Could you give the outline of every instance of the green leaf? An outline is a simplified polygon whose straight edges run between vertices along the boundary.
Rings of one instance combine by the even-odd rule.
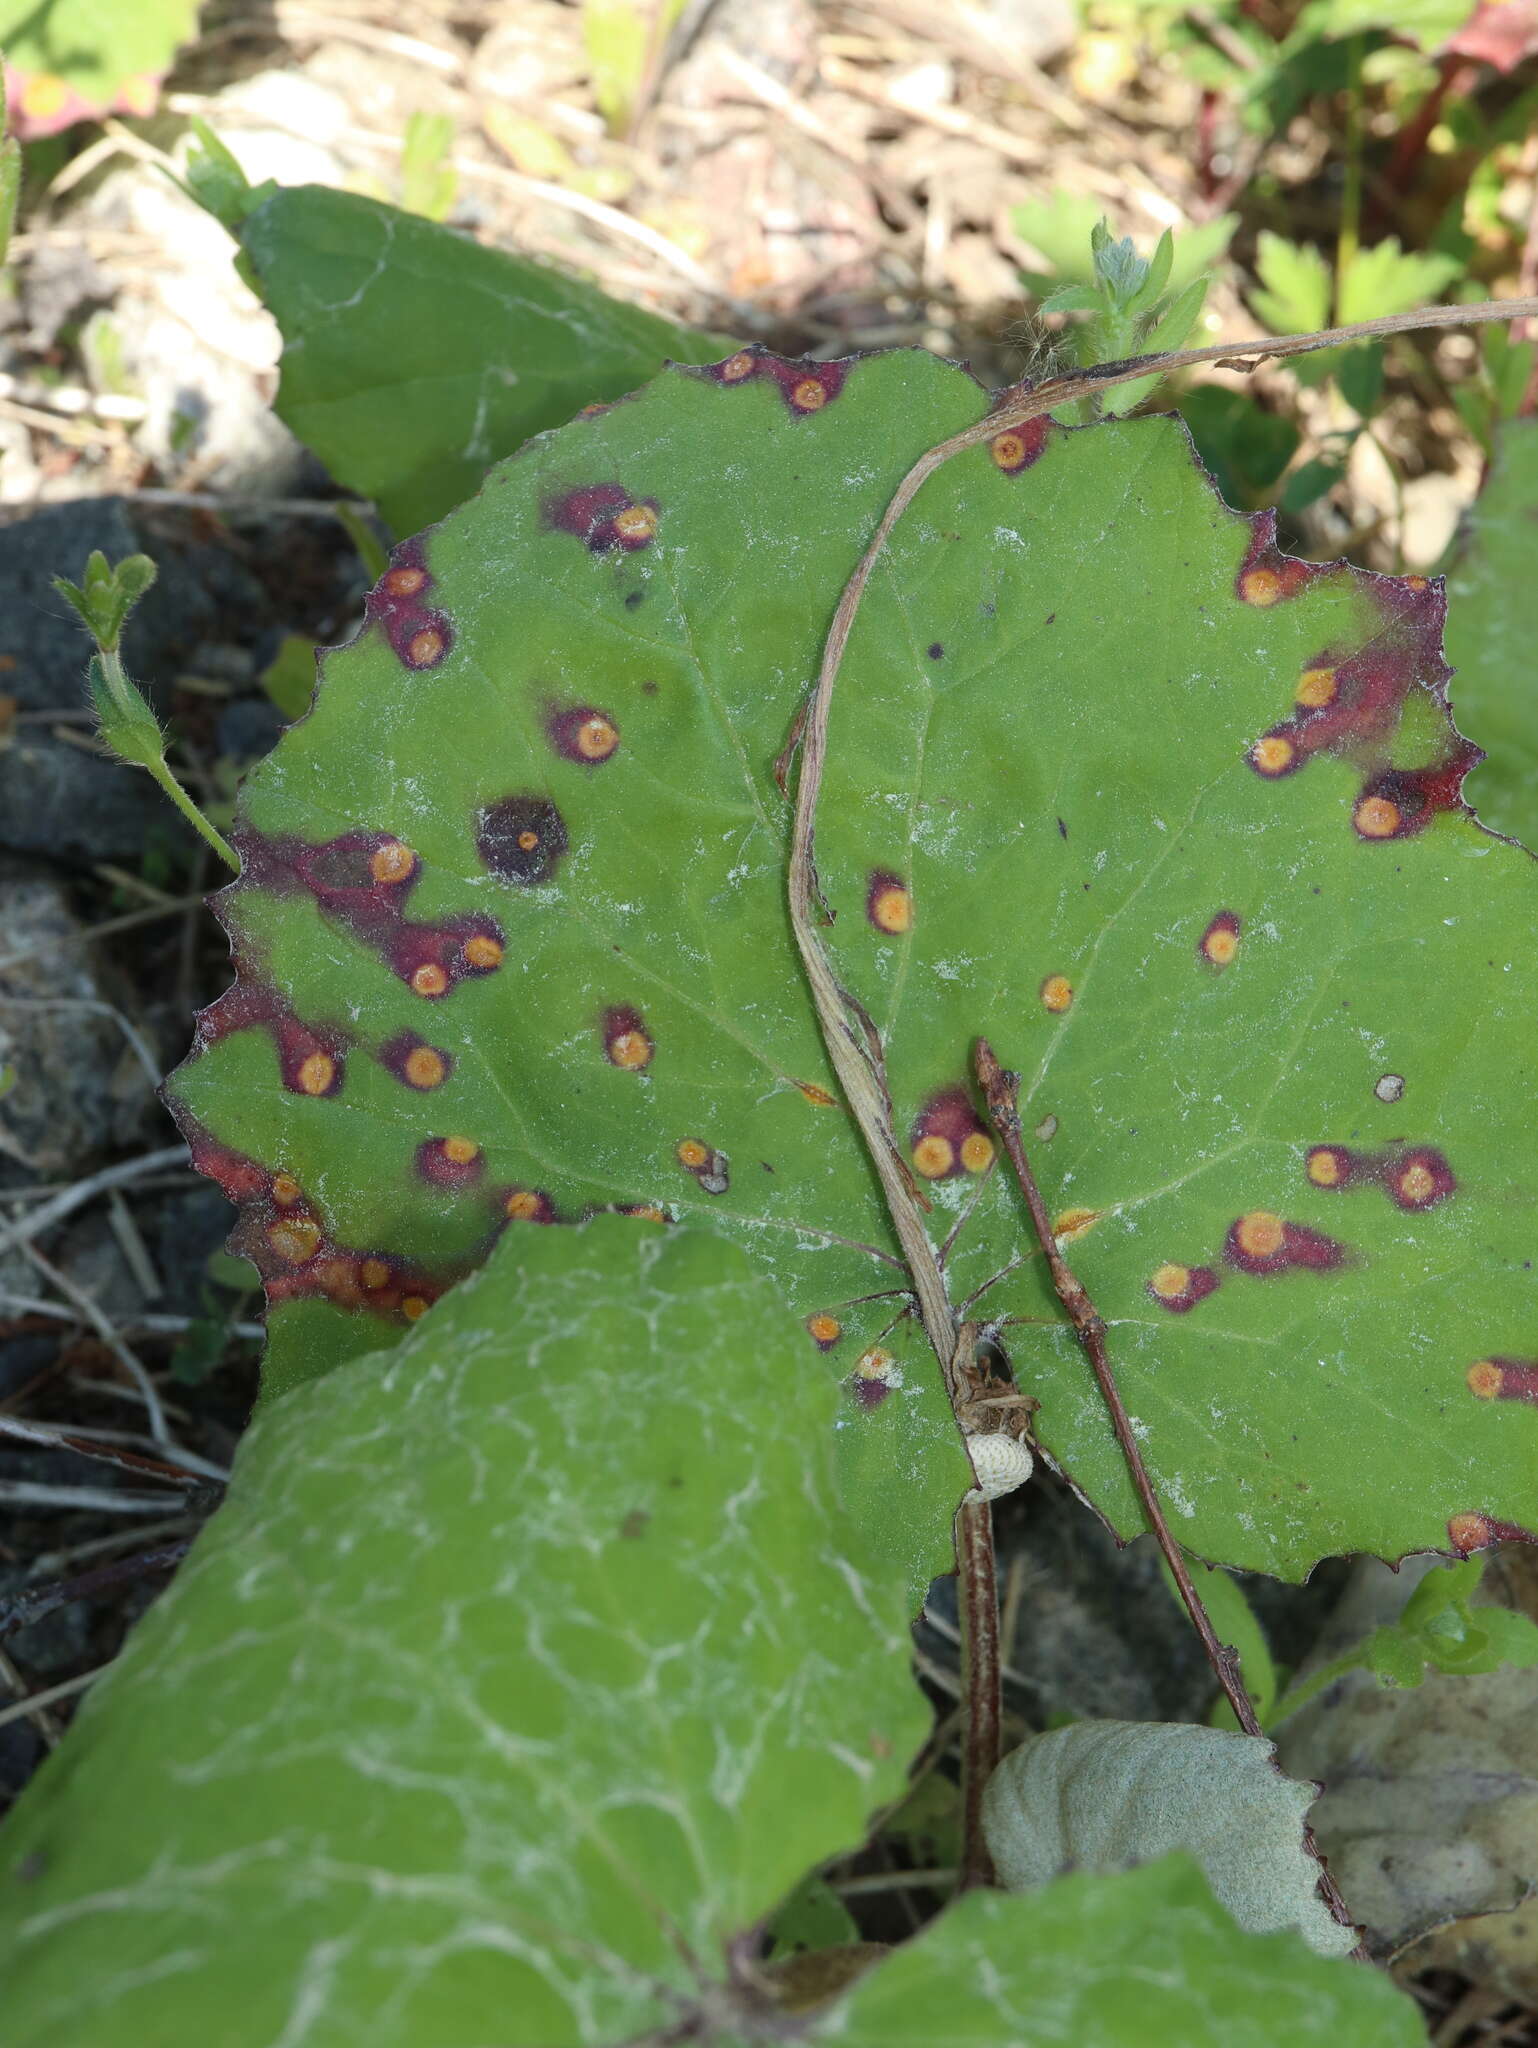
[[[21,146],[14,136],[5,135],[0,141],[0,266],[6,262],[20,196],[22,173]]]
[[[271,180],[254,189],[236,157],[207,123],[195,116],[190,123],[194,140],[188,148],[184,168],[185,188],[189,196],[217,219],[233,235],[238,236],[242,220],[277,189]]]
[[[1195,1584],[1220,1641],[1238,1653],[1243,1684],[1250,1697],[1257,1719],[1264,1724],[1277,1695],[1278,1675],[1266,1636],[1237,1579],[1220,1569],[1196,1572]],[[1227,1700],[1220,1694],[1213,1711],[1220,1716],[1211,1725],[1226,1729],[1236,1725]],[[1172,1600],[1180,1597],[1167,1563],[1161,1562],[1161,1574]]]
[[[1474,13],[1478,0],[1326,0],[1312,11],[1311,22],[1314,32],[1338,41],[1376,28],[1429,51],[1444,44]]]
[[[1274,335],[1308,332],[1328,326],[1334,285],[1328,263],[1316,248],[1294,243],[1264,229],[1258,237],[1255,267],[1262,289],[1250,293],[1252,309]]]
[[[1172,1856],[1118,1876],[1070,1876],[1026,1897],[973,1891],[859,1982],[813,2038],[846,2048],[996,2048],[1197,2048],[1291,2048],[1310,2040],[1338,2039],[1356,2048],[1424,2048],[1425,2031],[1414,2002],[1379,1972],[1313,1954],[1296,1935],[1241,1932],[1214,1898],[1199,1868],[1184,1856]]]
[[[777,1911],[770,1925],[768,1959],[855,1943],[859,1938],[859,1930],[847,1907],[822,1877],[814,1875],[804,1880]]]
[[[458,175],[449,159],[453,144],[454,124],[450,115],[415,112],[408,118],[403,141],[400,176],[402,205],[406,211],[437,223],[444,220],[452,208],[458,187]]]
[[[1092,288],[1097,278],[1091,239],[1102,216],[1104,202],[1078,192],[1057,188],[1043,198],[1020,203],[1011,210],[1012,225],[1019,236],[1039,250],[1051,268],[1045,273],[1027,271],[1024,275],[1033,291],[1050,291],[1055,284],[1075,283]],[[1169,275],[1163,288],[1177,294],[1222,258],[1237,227],[1238,215],[1224,215],[1184,230],[1174,239]]]
[[[1291,1577],[1340,1550],[1473,1549],[1534,1518],[1535,1403],[1481,1398],[1472,1365],[1538,1353],[1529,1273],[1538,1166],[1511,1104],[1534,1079],[1538,868],[1475,825],[1456,801],[1469,754],[1446,716],[1437,588],[1283,558],[1267,519],[1240,520],[1215,499],[1178,423],[1156,418],[1067,432],[1040,422],[970,449],[927,483],[871,578],[833,703],[816,838],[831,966],[880,1043],[896,1142],[922,1187],[952,1302],[997,1330],[1053,1456],[1124,1534],[1143,1522],[1098,1394],[1043,1271],[1017,1191],[995,1162],[968,1076],[979,1033],[1022,1075],[1024,1125],[1047,1202],[1110,1332],[1111,1359],[1179,1538],[1202,1557]],[[238,1246],[264,1268],[272,1307],[272,1392],[404,1331],[411,1311],[481,1262],[501,1229],[614,1204],[701,1218],[744,1245],[862,1395],[842,1435],[890,1412],[903,1452],[872,1475],[870,1511],[928,1551],[955,1490],[954,1445],[871,1168],[837,1092],[785,917],[788,810],[773,773],[847,576],[909,463],[986,412],[967,376],[916,351],[823,366],[743,351],[712,372],[682,370],[528,448],[427,539],[399,550],[356,642],[327,656],[315,707],[247,781],[238,830],[245,874],[221,904],[242,971],[170,1089],[199,1163],[245,1205]]]
[[[1448,653],[1454,669],[1453,695],[1461,725],[1487,753],[1468,781],[1467,796],[1484,822],[1538,850],[1538,673],[1532,655],[1538,640],[1538,578],[1533,575],[1534,544],[1538,534],[1538,423],[1516,420],[1499,429],[1489,478],[1469,518],[1466,546],[1449,580],[1453,603],[1449,618]]]
[[[287,633],[280,643],[277,652],[260,677],[262,689],[287,721],[291,722],[303,716],[310,707],[315,685],[315,652],[312,644],[306,637]]]
[[[1203,277],[1197,279],[1178,294],[1145,335],[1141,336],[1138,345],[1151,353],[1179,350],[1185,344],[1200,315],[1206,298],[1209,281]],[[1120,416],[1132,411],[1163,381],[1155,376],[1133,381],[1106,394],[1105,411],[1109,416]]]
[[[856,1569],[863,1539],[832,1483],[833,1386],[803,1366],[802,1334],[744,1258],[710,1237],[609,1217],[580,1231],[526,1231],[394,1353],[358,1362],[261,1415],[243,1443],[229,1500],[7,1824],[7,2047],[264,2048],[284,2035],[389,2048],[550,2048],[610,2042],[661,2026],[721,1974],[729,1940],[767,1914],[809,1867],[859,1842],[873,1807],[895,1796],[930,1716],[908,1673],[906,1597],[890,1577]]]
[[[440,516],[475,491],[488,468],[531,436],[568,419],[584,405],[622,397],[670,358],[697,364],[721,353],[722,342],[610,299],[594,287],[370,199],[313,185],[276,190],[238,225],[246,272],[280,324],[285,345],[276,411],[342,483],[372,498],[396,532],[408,532]]]
[[[683,11],[684,0],[582,0],[582,38],[591,64],[594,95],[612,133],[623,134],[628,126],[632,105],[646,73],[649,49],[660,44]]]
[[[1226,502],[1240,510],[1251,508],[1272,489],[1296,453],[1301,439],[1298,430],[1287,417],[1266,411],[1247,393],[1204,383],[1182,394],[1178,406],[1201,458]]]
[[[1451,257],[1404,251],[1396,237],[1357,251],[1341,282],[1335,318],[1344,325],[1405,311],[1435,300],[1460,275],[1462,267]]]
[[[14,133],[28,140],[113,112],[144,116],[153,112],[159,83],[178,49],[195,31],[199,0],[47,0],[0,0],[0,43],[11,78],[10,113]]]
[[[1217,1898],[1244,1930],[1260,1933],[1294,1929],[1318,1954],[1347,1957],[1355,1943],[1354,1934],[1334,1918],[1317,1892],[1319,1865],[1304,1849],[1303,1824],[1317,1788],[1292,1781],[1275,1768],[1273,1744],[1261,1738],[1189,1724],[1087,1721],[1030,1738],[1004,1758],[988,1780],[983,1803],[983,1832],[1002,1887],[1012,1892],[1034,1892],[1070,1871],[1099,1875],[1151,1862],[1177,1848],[1197,1857]]]

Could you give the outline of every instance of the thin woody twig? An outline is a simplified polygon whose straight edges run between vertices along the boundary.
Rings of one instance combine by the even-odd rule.
[[[1244,1733],[1264,1739],[1264,1732],[1245,1688],[1234,1649],[1220,1641],[1187,1567],[1184,1555],[1168,1526],[1120,1394],[1107,1353],[1104,1322],[1059,1249],[1043,1198],[1024,1150],[1018,1103],[1019,1076],[1002,1068],[986,1038],[977,1041],[975,1069],[995,1128],[1016,1176],[1060,1302],[1089,1361],[1144,1514],[1171,1571],[1212,1668]],[[1318,1892],[1338,1923],[1352,1928],[1355,1924],[1305,1825],[1305,1845],[1319,1867]]]
[[[63,1607],[146,1575],[174,1569],[191,1547],[191,1537],[88,1570],[72,1578],[23,1588],[0,1601],[0,1638],[28,1626]]]
[[[991,1503],[975,1490],[964,1498],[956,1513],[954,1536],[957,1572],[962,1718],[961,1738],[962,1842],[959,1889],[991,1885],[995,1875],[981,1825],[982,1794],[1001,1754],[1002,1702],[998,1603]]]

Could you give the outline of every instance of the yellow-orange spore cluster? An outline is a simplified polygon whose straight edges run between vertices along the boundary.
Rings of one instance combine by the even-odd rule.
[[[951,1087],[932,1095],[922,1108],[910,1131],[910,1160],[915,1172],[926,1181],[940,1181],[964,1174],[977,1175],[987,1172],[995,1157],[994,1142],[964,1087]]]
[[[655,1045],[639,1011],[632,1006],[613,1006],[605,1012],[602,1022],[602,1039],[605,1056],[612,1065],[627,1071],[640,1073],[650,1066],[655,1054]]]
[[[1240,917],[1231,910],[1222,910],[1213,917],[1202,934],[1198,947],[1199,955],[1209,966],[1221,970],[1231,965],[1238,956],[1242,926]]]

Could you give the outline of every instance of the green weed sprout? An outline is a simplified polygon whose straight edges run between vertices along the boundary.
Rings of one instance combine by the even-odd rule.
[[[149,703],[122,666],[120,638],[129,615],[156,579],[155,564],[144,554],[128,557],[113,567],[99,549],[89,556],[80,586],[58,576],[53,586],[68,601],[95,642],[97,650],[88,663],[87,684],[103,744],[123,762],[146,769],[185,818],[232,869],[239,870],[239,858],[178,781],[166,761],[166,737]]]

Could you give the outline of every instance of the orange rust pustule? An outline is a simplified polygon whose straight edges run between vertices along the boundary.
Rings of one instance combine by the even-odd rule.
[[[425,670],[437,667],[452,648],[454,633],[447,614],[424,601],[434,582],[426,564],[423,541],[418,536],[392,551],[391,566],[365,599],[365,620],[382,626],[396,655],[409,670]]]
[[[1235,592],[1242,602],[1264,608],[1300,595],[1316,577],[1329,572],[1326,567],[1309,563],[1282,553],[1276,543],[1276,520],[1274,510],[1253,515],[1250,545],[1236,575]]]
[[[498,1195],[499,1212],[504,1221],[552,1224],[557,1220],[554,1202],[546,1190],[518,1186],[502,1189]]]
[[[892,871],[879,869],[871,872],[866,890],[865,910],[868,921],[877,930],[888,935],[900,935],[910,931],[913,920],[913,907],[911,893],[902,878]]]
[[[480,1147],[472,1141],[458,1136],[430,1138],[417,1147],[414,1167],[421,1178],[439,1187],[459,1191],[478,1185],[485,1173],[485,1157]]]
[[[1315,1187],[1332,1190],[1343,1190],[1364,1178],[1369,1168],[1366,1158],[1341,1145],[1326,1144],[1311,1147],[1305,1156],[1305,1172],[1308,1179]]]
[[[477,820],[477,847],[484,864],[500,879],[520,887],[539,886],[551,880],[570,845],[562,813],[548,797],[536,792],[515,793],[484,809]]]
[[[402,864],[391,848],[410,852],[392,833],[355,831],[318,844],[286,836],[268,838],[245,829],[236,835],[244,879],[278,896],[308,891],[325,917],[341,925],[379,957],[420,996],[445,996],[463,976],[490,971],[501,959],[502,932],[491,919],[478,913],[457,917],[435,924],[409,922],[404,912],[421,866],[413,854],[411,873],[403,879],[381,879],[377,869],[393,875]],[[475,958],[476,942],[495,950],[496,960]]]
[[[843,1334],[842,1324],[829,1312],[818,1312],[806,1317],[806,1328],[820,1351],[827,1352],[836,1346]]]
[[[429,1273],[387,1253],[340,1246],[328,1235],[318,1214],[306,1204],[279,1208],[260,1201],[246,1204],[229,1242],[231,1250],[250,1259],[261,1274],[269,1310],[299,1299],[320,1299],[347,1313],[367,1312],[396,1321],[411,1319],[404,1305],[409,1298],[429,1304],[478,1260],[450,1272]]]
[[[655,1053],[655,1045],[640,1012],[632,1006],[618,1005],[605,1010],[601,1023],[601,1033],[605,1056],[611,1064],[629,1072],[642,1072],[650,1065]]]
[[[1197,947],[1198,956],[1206,965],[1220,971],[1232,964],[1238,953],[1242,927],[1242,922],[1238,914],[1229,910],[1222,910],[1213,917],[1202,934]]]
[[[1482,1400],[1513,1400],[1530,1405],[1538,1405],[1538,1360],[1492,1356],[1477,1361],[1466,1369],[1465,1380],[1470,1392]]]
[[[1175,1314],[1187,1314],[1220,1286],[1219,1276],[1211,1267],[1203,1265],[1179,1265],[1172,1262],[1157,1269],[1145,1284],[1148,1295],[1161,1307]]]
[[[575,536],[595,555],[613,551],[634,552],[650,545],[658,530],[661,509],[656,498],[638,499],[619,482],[596,482],[547,498],[542,509],[547,526]]]
[[[1371,1152],[1357,1151],[1335,1143],[1312,1146],[1305,1157],[1305,1174],[1314,1187],[1335,1191],[1370,1185],[1381,1188],[1400,1210],[1415,1213],[1431,1209],[1457,1191],[1457,1179],[1445,1155],[1435,1147],[1397,1145]]]
[[[1503,1542],[1538,1543],[1538,1533],[1521,1525],[1476,1511],[1470,1511],[1450,1517],[1447,1526],[1449,1541],[1454,1551],[1465,1556]]]
[[[916,1172],[926,1180],[939,1181],[982,1172],[992,1163],[993,1149],[988,1130],[964,1087],[955,1086],[935,1092],[921,1107],[909,1134],[909,1158]],[[979,1140],[987,1144],[987,1152],[984,1158]]]
[[[1424,830],[1437,815],[1463,808],[1462,787],[1466,775],[1485,758],[1483,750],[1460,738],[1444,760],[1417,769],[1391,769],[1374,777],[1365,785],[1353,809],[1352,820],[1357,836],[1371,844],[1408,838]]]
[[[1417,1212],[1429,1209],[1453,1194],[1457,1187],[1456,1178],[1446,1157],[1436,1148],[1422,1146],[1386,1156],[1382,1171],[1383,1182],[1396,1206],[1406,1211]]]
[[[818,1108],[829,1108],[838,1106],[837,1098],[827,1090],[816,1084],[797,1081],[795,1085],[809,1103]]]
[[[767,351],[757,353],[754,375],[770,378],[775,383],[789,412],[798,417],[818,413],[839,396],[854,360],[828,362],[783,358]]]
[[[1223,1256],[1236,1269],[1249,1275],[1270,1276],[1294,1269],[1323,1272],[1337,1269],[1345,1263],[1346,1251],[1340,1242],[1308,1227],[1287,1221],[1266,1211],[1251,1211],[1236,1219],[1225,1236]]]
[[[409,1031],[403,1031],[380,1046],[377,1056],[381,1064],[405,1085],[421,1092],[429,1092],[443,1083],[454,1070],[453,1056]]]
[[[727,1155],[698,1138],[689,1138],[680,1142],[675,1149],[675,1156],[679,1165],[695,1179],[703,1192],[715,1196],[726,1194],[730,1185],[730,1170]]]
[[[346,1040],[334,1026],[313,1027],[299,1020],[277,991],[242,968],[241,977],[198,1016],[193,1050],[201,1051],[242,1029],[265,1028],[274,1042],[283,1087],[291,1093],[319,1098],[335,1096],[344,1088]]]
[[[1047,414],[1040,414],[1020,424],[1002,429],[988,443],[988,452],[994,467],[1004,475],[1016,476],[1033,466],[1045,450],[1054,423]]]
[[[563,709],[551,706],[546,712],[546,731],[554,750],[564,758],[591,770],[611,759],[620,747],[620,731],[611,714],[592,705],[580,705]]]

